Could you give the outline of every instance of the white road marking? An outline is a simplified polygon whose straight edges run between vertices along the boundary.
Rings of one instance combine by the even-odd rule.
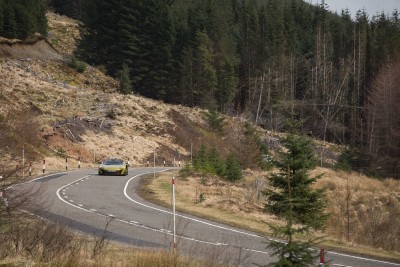
[[[186,219],[201,223],[210,226],[229,231],[241,234],[258,238],[265,238],[258,235],[253,234],[225,227],[206,222],[198,219],[192,218],[182,215],[176,214],[176,216]],[[125,185],[124,190],[124,195],[131,201],[137,204],[145,207],[151,209],[172,215],[173,213],[169,211],[147,205],[134,200],[127,193],[127,188],[130,182],[134,179],[149,173],[143,173],[145,174],[140,174],[133,177],[129,179]]]
[[[85,211],[92,213],[93,213],[93,211],[85,209],[85,208],[77,206],[77,205],[72,204],[69,202],[63,199],[60,195],[60,191],[64,189],[64,188],[71,187],[72,187],[72,184],[77,181],[77,180],[75,181],[70,183],[66,185],[65,185],[57,190],[56,193],[57,197],[62,201],[67,204],[71,206],[82,210]],[[83,178],[79,178],[78,180],[81,179]],[[86,175],[85,177],[87,177]]]
[[[355,259],[368,261],[373,262],[381,263],[383,264],[387,264],[395,266],[400,266],[400,264],[388,262],[386,261],[377,260],[363,257],[356,256],[344,254],[330,251],[326,251],[326,254],[338,255],[339,256],[347,257]],[[346,266],[344,265],[336,265],[339,266]]]
[[[110,217],[110,215],[105,215],[95,211],[94,209],[86,209],[77,205],[75,205],[63,199],[60,195],[60,191],[61,191],[68,186],[73,186],[71,185],[80,179],[63,186],[56,191],[57,196],[60,200],[69,205],[76,208],[87,212],[96,214],[103,217]],[[157,232],[166,234],[172,236],[172,233],[169,233],[162,230],[144,225],[137,223],[133,223],[133,221],[128,221],[116,218],[117,221],[132,225],[149,230]],[[225,244],[220,243],[216,243],[190,238],[183,236],[177,235],[177,237],[184,239],[193,241],[198,243],[209,244],[207,245],[221,246]],[[266,253],[268,252],[260,251],[258,252],[262,253]],[[148,173],[143,173],[145,174],[140,174],[139,176],[147,174]],[[84,178],[79,178],[82,179]]]

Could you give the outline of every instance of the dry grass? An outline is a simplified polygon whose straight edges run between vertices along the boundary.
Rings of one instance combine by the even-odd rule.
[[[49,40],[52,45],[62,54],[68,55],[72,55],[73,52],[76,48],[76,43],[80,38],[80,26],[78,22],[65,16],[60,15],[52,12],[47,12],[48,26],[48,31],[52,34],[49,34]]]
[[[144,267],[201,267],[205,266],[214,267],[221,267],[226,266],[221,264],[213,264],[196,259],[184,256],[171,251],[159,250],[149,250],[130,247],[116,243],[111,243],[108,247],[103,250],[101,254],[94,258],[92,256],[93,239],[84,237],[77,237],[74,242],[80,249],[71,254],[66,253],[58,256],[49,261],[42,261],[44,259],[27,257],[21,255],[0,259],[0,266],[54,266],[65,267],[70,266],[95,267],[112,267],[116,266],[121,267],[129,266]]]
[[[324,244],[328,248],[381,258],[400,261],[398,232],[400,224],[399,220],[400,216],[400,181],[389,179],[381,181],[353,173],[336,172],[332,170],[318,167],[311,175],[324,174],[315,186],[326,188],[329,205],[328,211],[331,216],[324,233],[314,233],[320,235],[328,235]],[[255,179],[262,174],[248,171],[243,181],[235,184],[230,183],[214,178],[193,177],[186,179],[176,179],[176,204],[178,210],[260,233],[266,235],[271,235],[268,223],[276,224],[280,222],[275,217],[263,212],[263,196],[258,201],[255,186]],[[165,206],[170,206],[171,196],[171,190],[170,181],[172,174],[163,173],[156,180],[151,179],[147,180],[148,184],[143,186],[149,189],[142,188],[142,195],[149,199]],[[351,225],[350,240],[345,239],[347,230],[344,211],[346,196],[347,178],[349,182],[349,188],[352,193],[351,204]],[[202,192],[205,197],[204,201],[198,202]],[[390,219],[393,224],[389,225],[385,219]],[[381,221],[375,220],[378,215]]]
[[[400,252],[400,241],[398,237],[400,236],[400,181],[392,179],[379,180],[370,178],[356,173],[335,172],[331,170],[325,170],[325,175],[315,186],[327,188],[327,195],[329,203],[328,212],[332,215],[327,227],[326,231],[343,243],[353,246],[360,244],[382,249],[396,251]]]

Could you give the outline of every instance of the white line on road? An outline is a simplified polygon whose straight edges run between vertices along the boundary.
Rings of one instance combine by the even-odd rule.
[[[380,263],[385,264],[396,266],[400,266],[400,264],[394,263],[389,262],[385,261],[378,260],[367,258],[356,256],[344,254],[330,251],[326,251],[326,254],[338,255],[339,256],[347,257],[360,260],[364,260],[367,261]],[[338,265],[336,266],[340,266],[342,265]]]
[[[241,231],[221,226],[207,222],[197,219],[189,217],[182,215],[177,214],[175,215],[185,219],[186,219],[201,223],[207,225],[225,230],[241,234],[258,238],[265,238],[254,234],[248,233]],[[172,215],[172,212],[168,211],[158,208],[147,205],[134,200],[127,193],[127,188],[130,182],[134,179],[144,175],[148,173],[143,173],[145,174],[140,174],[133,177],[129,179],[125,185],[124,190],[124,194],[128,199],[137,204],[151,209]]]
[[[68,186],[72,187],[72,184],[79,180],[88,177],[86,176],[82,178],[80,178],[68,184],[63,186],[56,191],[57,196],[60,200],[69,205],[73,207],[87,212],[96,214],[103,217],[110,217],[110,215],[105,215],[100,213],[93,209],[86,209],[77,205],[75,205],[63,199],[60,195],[60,191],[61,191]],[[154,228],[144,225],[137,223],[135,223],[120,219],[116,218],[117,221],[132,225],[153,231],[163,233],[168,235],[172,235],[172,233],[169,233],[156,228]],[[191,240],[195,242],[212,245],[216,246],[220,246],[223,244],[219,243],[216,243],[194,239],[183,236],[179,236],[180,238],[188,240]],[[261,251],[258,252],[266,254],[265,253],[267,252]],[[140,174],[143,175],[145,174]]]

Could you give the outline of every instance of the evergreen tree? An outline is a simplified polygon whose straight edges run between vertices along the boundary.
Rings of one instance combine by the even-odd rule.
[[[37,32],[46,35],[47,30],[46,7],[44,0],[17,0],[13,1],[9,0],[2,0],[0,3],[0,35],[7,38],[11,38],[26,39]]]
[[[0,0],[0,36],[2,36],[4,28],[4,16],[3,7],[4,9],[3,4],[4,6],[3,0]]]
[[[313,266],[314,255],[309,248],[315,244],[317,240],[310,240],[306,242],[293,241],[294,236],[300,234],[308,234],[311,229],[319,229],[323,227],[327,217],[324,211],[326,204],[323,190],[314,190],[311,186],[320,176],[310,178],[307,173],[316,166],[316,161],[312,146],[311,140],[303,136],[296,135],[292,130],[283,140],[284,151],[280,152],[275,164],[279,171],[278,173],[269,175],[271,188],[264,191],[267,201],[265,205],[265,210],[286,221],[286,225],[281,227],[270,226],[273,230],[275,236],[287,239],[288,243],[276,242],[271,242],[268,246],[279,259],[277,263],[270,264],[273,266]]]
[[[291,190],[292,198],[302,200],[305,204],[293,207],[293,218],[295,223],[305,224],[317,229],[322,228],[327,217],[324,213],[326,203],[324,199],[324,191],[320,189],[315,190],[311,187],[321,176],[309,177],[308,172],[314,168],[317,163],[315,154],[312,148],[312,142],[310,138],[289,133],[282,141],[285,151],[279,153],[278,158],[275,162],[275,166],[279,169],[279,173],[271,174],[270,179],[270,184],[272,188],[265,191],[264,193],[267,197],[267,201],[265,205],[266,210],[277,216],[284,216],[286,212],[285,206],[282,206],[282,202],[287,202],[289,190]],[[291,187],[288,187],[289,178]]]
[[[82,2],[85,0],[67,0],[69,1],[61,0],[49,0],[50,3],[49,3],[52,8],[53,8],[55,12],[62,14],[75,19],[82,20],[83,16],[84,3]]]
[[[242,179],[243,176],[241,167],[237,159],[233,154],[229,154],[226,160],[225,165],[225,178],[230,181],[236,181]]]
[[[194,74],[195,72],[194,81],[194,94],[195,104],[203,107],[210,108],[215,108],[214,95],[216,88],[217,84],[217,80],[216,71],[213,65],[213,59],[212,42],[207,33],[203,32],[196,32],[196,48],[194,54]]]
[[[130,70],[128,65],[124,63],[122,67],[122,69],[119,73],[119,92],[121,92],[123,94],[128,94],[132,92],[132,88],[129,73],[130,75]]]
[[[207,149],[204,143],[202,143],[199,149],[195,155],[194,158],[193,163],[194,169],[198,171],[206,169],[207,167],[208,162],[207,157]]]
[[[3,25],[3,29],[2,36],[6,37],[7,38],[16,38],[17,36],[17,23],[14,10],[13,5],[10,1],[5,1],[4,4],[3,12],[4,16]]]
[[[218,133],[222,133],[223,131],[224,121],[224,117],[220,115],[213,109],[206,113],[206,118],[211,131]]]
[[[225,171],[225,167],[224,163],[221,159],[216,147],[214,146],[212,146],[208,153],[207,161],[208,161],[213,173],[217,175],[222,177],[224,175]]]

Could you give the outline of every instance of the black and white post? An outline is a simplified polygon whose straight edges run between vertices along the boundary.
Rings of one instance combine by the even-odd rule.
[[[81,164],[80,157],[78,157],[78,169],[82,168],[81,167]]]
[[[68,169],[68,158],[66,158],[66,164],[65,167],[67,171]]]
[[[43,160],[43,168],[42,169],[44,175],[45,172],[45,160]]]

